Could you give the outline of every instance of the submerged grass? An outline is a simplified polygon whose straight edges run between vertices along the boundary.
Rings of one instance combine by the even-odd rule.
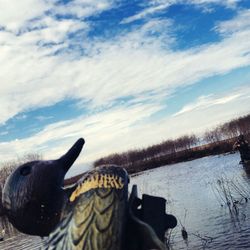
[[[243,205],[248,202],[250,197],[249,192],[249,187],[244,186],[238,179],[230,179],[225,176],[222,176],[214,183],[211,186],[213,192],[221,206],[221,207],[225,207],[228,208],[229,213],[233,222],[239,221],[240,210],[242,206]],[[243,216],[244,218],[244,214],[242,214]]]

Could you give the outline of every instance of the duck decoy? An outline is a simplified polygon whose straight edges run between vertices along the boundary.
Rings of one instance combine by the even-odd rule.
[[[11,223],[21,232],[32,235],[47,236],[44,249],[69,250],[83,249],[84,250],[142,250],[157,249],[162,250],[166,248],[161,239],[162,229],[160,234],[156,232],[155,227],[156,220],[148,220],[148,215],[143,208],[145,202],[137,197],[136,187],[133,188],[129,199],[128,196],[128,189],[129,177],[125,169],[117,166],[110,165],[101,166],[85,173],[78,182],[67,188],[63,188],[63,183],[65,175],[80,153],[84,144],[84,139],[80,138],[70,149],[67,153],[58,159],[50,161],[35,161],[26,163],[17,168],[12,175],[8,178],[4,187],[2,200],[6,215]],[[165,206],[164,209],[164,220],[169,218],[168,225],[163,228],[165,230],[176,225],[175,217],[171,215],[165,215]]]
[[[18,167],[7,179],[3,189],[2,202],[4,208],[4,212],[15,228],[24,233],[31,235],[48,236],[55,228],[61,219],[62,212],[67,198],[67,194],[63,188],[63,183],[65,175],[80,153],[84,144],[84,139],[81,138],[70,148],[68,152],[57,160],[41,161],[34,161],[28,162]]]

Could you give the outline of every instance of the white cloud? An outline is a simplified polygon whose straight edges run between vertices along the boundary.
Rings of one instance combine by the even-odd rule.
[[[168,37],[172,43],[172,38],[166,34],[161,39],[155,39],[150,35],[150,31],[161,33],[161,29],[165,29],[172,23],[154,20],[147,23],[140,28],[119,36],[111,40],[94,42],[88,39],[84,42],[93,44],[87,49],[90,56],[72,60],[71,56],[66,54],[51,56],[47,54],[55,49],[50,47],[42,48],[36,45],[37,40],[36,31],[29,32],[19,36],[5,31],[0,31],[0,42],[1,46],[0,61],[1,66],[0,77],[2,83],[0,87],[1,95],[0,105],[2,110],[0,121],[2,123],[20,112],[30,109],[51,105],[68,97],[81,99],[90,101],[90,107],[104,107],[111,104],[115,99],[130,96],[141,98],[144,93],[153,93],[162,99],[174,91],[177,87],[192,84],[206,77],[226,73],[236,68],[250,64],[250,45],[248,41],[250,34],[250,29],[240,30],[226,37],[220,42],[203,47],[173,52],[164,44]],[[61,35],[57,39],[63,39]]]
[[[105,112],[92,115],[88,117],[80,117],[76,119],[70,120],[49,125],[42,131],[32,137],[14,141],[7,143],[0,143],[1,151],[5,156],[5,160],[12,159],[15,154],[21,156],[24,154],[37,151],[45,155],[46,159],[58,157],[66,152],[65,145],[70,145],[77,137],[84,137],[88,143],[87,143],[85,151],[88,156],[85,161],[95,160],[97,156],[105,153],[112,148],[118,150],[123,149],[127,149],[133,145],[134,141],[128,141],[127,134],[137,122],[142,122],[154,113],[162,108],[161,106],[141,105],[135,105],[131,107],[117,107]],[[123,136],[123,142],[128,144],[119,144],[119,139]],[[108,145],[111,140],[113,144]],[[97,154],[97,147],[99,152]]]
[[[6,0],[0,0],[0,8],[1,12],[0,19],[0,26],[4,27],[8,30],[14,30],[16,31],[23,25],[28,21],[32,19],[40,16],[44,14],[44,12],[50,9],[52,5],[48,2],[41,0],[24,0],[20,1]]]
[[[196,4],[197,5],[202,5],[200,6],[204,5],[207,6],[205,5],[212,4],[223,5],[229,8],[235,8],[239,2],[243,1],[241,0],[222,0],[224,1],[218,0],[188,0],[188,3]]]
[[[24,0],[20,1],[10,0],[0,0],[0,7],[1,11],[0,20],[0,25],[9,31],[18,32],[26,27],[32,26],[32,22],[39,22],[39,19],[45,17],[48,10],[51,14],[49,15],[70,15],[79,18],[85,18],[91,15],[95,15],[113,6],[115,2],[106,0],[75,0],[71,1],[67,4],[58,4],[57,1],[51,0]]]
[[[187,112],[192,112],[195,110],[200,110],[209,108],[213,106],[226,104],[226,103],[234,101],[234,100],[246,95],[246,94],[245,90],[244,93],[230,93],[227,95],[222,97],[213,95],[202,96],[198,97],[198,99],[193,102],[186,105],[179,111],[172,116],[177,116]]]
[[[19,114],[21,115],[17,115],[15,118],[18,120],[25,120],[27,117],[27,115],[23,114]]]
[[[0,135],[3,136],[9,134],[9,132],[7,131],[2,131],[4,132],[0,132]]]
[[[85,22],[74,20],[67,19],[59,20],[49,17],[45,17],[36,22],[34,22],[30,25],[25,27],[20,31],[24,33],[20,39],[20,41],[21,41],[25,42],[30,41],[34,44],[41,42],[46,43],[44,42],[51,43],[62,43],[62,42],[66,43],[68,38],[67,36],[71,33],[77,32],[79,30],[85,30],[86,33],[88,29],[88,25]],[[32,28],[33,29],[32,31],[28,30]]]
[[[246,31],[250,29],[250,10],[243,10],[238,13],[237,17],[231,20],[226,21],[219,24],[214,29],[221,33],[226,35],[241,31],[246,30]]]
[[[34,118],[40,121],[43,121],[48,120],[53,118],[53,116],[37,116]]]
[[[139,20],[144,18],[157,12],[158,12],[162,11],[166,9],[170,6],[171,6],[171,2],[175,2],[173,1],[164,1],[164,3],[162,3],[155,5],[151,6],[132,16],[126,18],[122,20],[121,24],[125,24]]]
[[[218,0],[166,0],[148,0],[143,2],[143,4],[141,4],[144,8],[140,11],[134,15],[124,18],[121,23],[124,24],[130,23],[138,20],[145,19],[155,14],[163,11],[167,11],[168,8],[173,5],[178,4],[188,4],[186,5],[192,4],[202,8],[207,11],[211,11],[211,6],[217,5],[221,5],[226,7],[229,8],[236,8],[238,3],[242,1],[243,0],[222,0],[224,1]]]
[[[107,9],[111,8],[115,5],[115,1],[113,0],[73,0],[75,1],[70,1],[66,4],[58,5],[51,11],[55,14],[66,15],[72,15],[78,18],[83,18],[93,15],[95,15]]]

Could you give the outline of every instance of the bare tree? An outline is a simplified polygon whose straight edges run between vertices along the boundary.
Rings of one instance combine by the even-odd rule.
[[[166,162],[166,158],[171,159],[171,163],[178,159],[175,158],[178,157],[182,159],[193,158],[195,150],[197,151],[201,145],[197,146],[198,142],[200,145],[201,143],[205,146],[206,150],[213,153],[213,154],[220,150],[220,152],[224,152],[230,148],[231,148],[231,140],[240,134],[244,134],[250,138],[250,114],[230,121],[205,132],[201,138],[198,138],[195,134],[181,136],[173,140],[168,139],[158,144],[151,145],[146,148],[142,149],[137,149],[118,154],[113,154],[99,159],[94,162],[94,166],[105,164],[115,164],[122,165],[126,167],[134,165],[139,162],[143,164],[150,161],[150,164],[154,162],[160,162],[158,161]],[[200,153],[195,155],[201,155]],[[186,156],[183,158],[182,156]]]

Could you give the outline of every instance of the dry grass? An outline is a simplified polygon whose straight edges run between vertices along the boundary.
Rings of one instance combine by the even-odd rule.
[[[221,206],[221,207],[225,207],[228,208],[229,213],[234,223],[235,222],[239,220],[239,218],[241,206],[248,202],[250,197],[249,192],[249,187],[243,186],[245,185],[241,183],[236,179],[230,179],[225,176],[224,176],[217,179],[216,183],[211,184],[212,190]],[[244,214],[242,214],[243,216],[244,218]]]

